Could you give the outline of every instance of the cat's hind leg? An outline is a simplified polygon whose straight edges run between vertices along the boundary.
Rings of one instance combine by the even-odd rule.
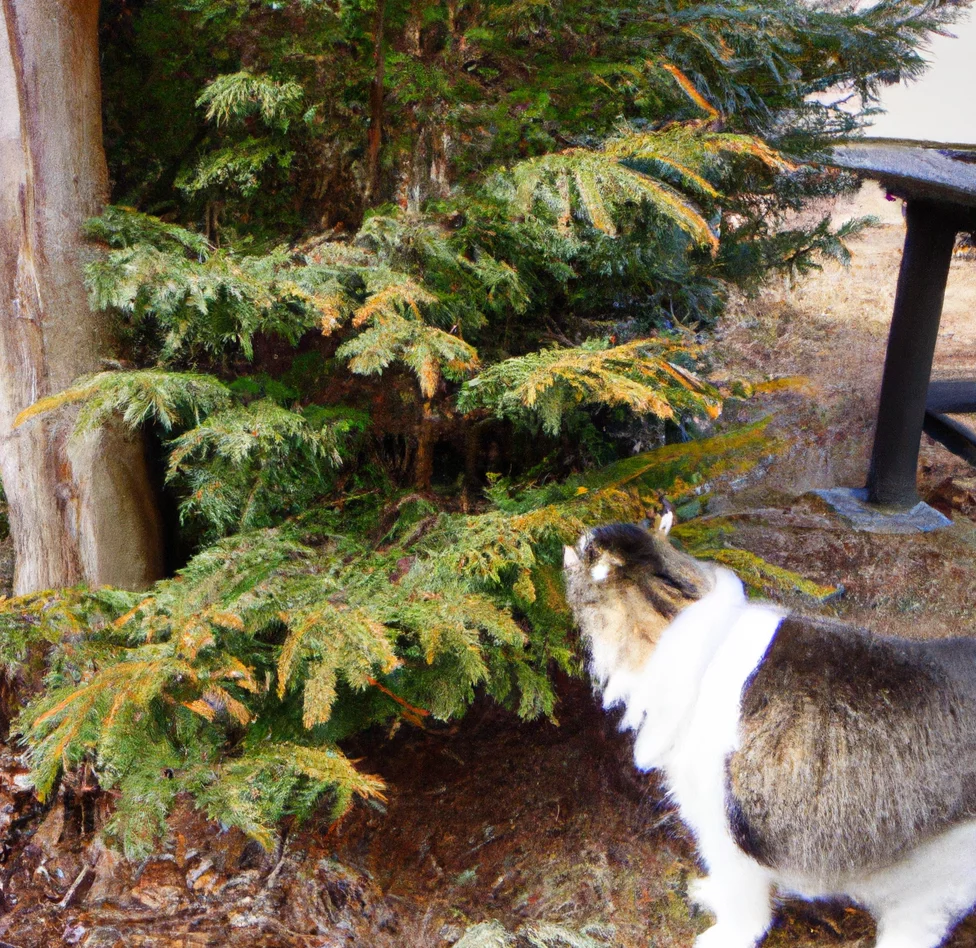
[[[922,918],[910,917],[907,912],[904,916],[893,915],[887,917],[879,924],[878,935],[875,948],[937,948],[942,945],[954,923],[954,919],[948,919],[943,916]]]
[[[898,865],[873,873],[850,893],[870,909],[879,922],[876,948],[939,948],[954,927],[976,904],[976,820],[960,825],[913,850]]]
[[[709,861],[710,875],[696,881],[689,889],[689,896],[715,915],[716,923],[696,939],[694,948],[754,948],[767,932],[772,922],[771,884],[768,871],[742,853],[729,854],[722,859]]]
[[[919,890],[895,903],[875,910],[878,921],[878,934],[876,948],[937,948],[943,944],[958,921],[969,912],[976,898],[976,891],[971,887],[954,885],[950,877],[945,877],[941,886],[920,886]]]

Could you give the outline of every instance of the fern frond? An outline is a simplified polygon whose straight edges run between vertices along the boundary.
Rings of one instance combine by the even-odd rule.
[[[369,323],[381,322],[402,316],[422,321],[423,317],[421,308],[437,303],[436,297],[412,279],[404,278],[389,281],[383,276],[378,287],[375,280],[370,288],[370,293],[366,300],[355,312],[352,322],[357,329]]]
[[[252,339],[257,332],[280,336],[294,342],[306,331],[332,320],[344,320],[350,289],[344,282],[358,281],[360,270],[372,268],[343,260],[335,264],[317,263],[282,248],[260,256],[247,256],[215,248],[197,236],[151,217],[112,207],[88,226],[112,236],[113,251],[86,268],[86,282],[93,308],[115,310],[132,323],[150,324],[159,337],[159,358],[164,361],[197,352],[222,353],[238,349],[249,359],[252,354]]]
[[[258,456],[270,463],[275,456],[298,450],[312,458],[321,457],[336,465],[341,462],[334,427],[327,424],[316,427],[302,414],[285,409],[270,400],[263,399],[246,406],[235,406],[211,415],[189,431],[174,440],[168,463],[168,476],[173,477],[185,470],[189,459],[196,454],[206,454],[240,466]]]
[[[219,125],[235,121],[241,121],[252,115],[259,115],[266,125],[279,127],[286,132],[290,121],[297,111],[304,96],[304,89],[295,81],[280,82],[267,76],[241,71],[236,73],[220,75],[209,84],[196,100],[197,107],[206,107],[206,119]]]
[[[311,661],[312,669],[304,688],[304,705],[303,722],[306,729],[328,721],[336,694],[337,677],[340,673],[355,688],[364,688],[374,674],[390,672],[400,663],[392,647],[397,634],[379,621],[366,609],[327,605],[295,614],[282,614],[281,619],[291,630],[280,652],[278,664],[278,695],[283,698],[293,676],[293,670],[300,661]]]
[[[177,187],[189,195],[220,187],[234,187],[245,197],[254,195],[263,184],[263,174],[272,164],[283,170],[289,169],[295,153],[276,141],[259,138],[249,137],[241,141],[209,153],[201,159],[192,170],[180,175],[175,183]]]
[[[760,138],[750,135],[708,131],[692,124],[676,124],[657,131],[641,132],[624,126],[604,144],[604,152],[620,159],[655,163],[673,171],[681,183],[712,197],[718,196],[718,192],[705,175],[717,178],[726,170],[732,156],[746,159],[771,172],[796,171],[796,166]]]
[[[80,686],[55,689],[28,715],[26,733],[31,739],[30,762],[34,784],[41,799],[47,797],[65,763],[77,762],[90,747],[107,749],[125,738],[119,731],[131,722],[131,715],[145,709],[174,681],[191,686],[199,680],[191,664],[174,657],[172,647],[145,646],[142,653],[145,657],[117,663],[96,671],[89,680]]]
[[[90,239],[100,241],[116,249],[130,248],[138,244],[147,244],[158,249],[181,253],[190,253],[198,257],[207,256],[214,248],[204,236],[151,215],[138,212],[132,208],[108,204],[99,216],[85,222],[85,233]]]
[[[384,799],[384,782],[376,777],[360,773],[350,761],[336,749],[321,749],[287,742],[250,747],[242,756],[226,762],[217,770],[214,780],[201,792],[200,801],[210,817],[229,825],[236,825],[268,849],[272,849],[276,838],[276,822],[292,811],[306,816],[308,804],[302,805],[302,801],[317,800],[326,792],[334,796],[333,816],[337,819],[348,808],[354,795],[366,799]]]
[[[369,315],[372,325],[340,347],[337,356],[348,361],[350,370],[357,374],[368,375],[380,373],[394,362],[400,362],[413,371],[425,399],[433,397],[442,376],[458,381],[478,366],[476,350],[463,340],[417,319],[409,319],[385,308],[374,307]]]
[[[673,222],[699,244],[715,248],[717,242],[707,222],[692,202],[669,184],[622,165],[614,155],[580,149],[571,149],[560,153],[549,154],[521,162],[513,169],[519,204],[524,211],[529,212],[539,194],[565,194],[565,185],[553,187],[555,182],[568,181],[576,188],[581,209],[594,227],[611,235],[617,234],[613,211],[628,202],[637,203],[647,202],[660,214]],[[556,208],[563,208],[564,198],[556,198]],[[563,217],[565,212],[561,210],[558,216]]]

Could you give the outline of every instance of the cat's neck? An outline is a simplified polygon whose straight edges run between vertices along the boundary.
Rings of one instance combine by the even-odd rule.
[[[686,725],[698,699],[702,678],[715,653],[747,611],[775,609],[765,604],[750,604],[745,595],[741,581],[729,570],[715,566],[713,587],[701,599],[684,609],[664,631],[653,651],[640,668],[611,667],[612,656],[593,654],[590,668],[602,692],[604,707],[623,705],[625,712],[620,727],[638,732],[634,759],[643,770],[663,766],[669,751]]]

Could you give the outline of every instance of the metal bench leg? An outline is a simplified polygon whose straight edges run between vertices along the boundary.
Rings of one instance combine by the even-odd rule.
[[[924,201],[909,200],[907,204],[907,230],[884,369],[877,426],[867,486],[869,503],[899,508],[909,508],[918,502],[916,482],[918,458],[932,364],[957,225],[942,207]]]
[[[948,417],[944,414],[928,410],[925,416],[923,430],[932,438],[942,444],[951,452],[964,459],[972,465],[976,465],[976,441],[972,430]]]

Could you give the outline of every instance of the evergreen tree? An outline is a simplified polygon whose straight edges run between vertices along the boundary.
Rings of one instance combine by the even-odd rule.
[[[884,0],[868,9],[785,0],[635,3],[371,0],[336,6],[320,0],[108,0],[102,23],[107,148],[117,203],[87,225],[100,254],[85,272],[92,307],[112,320],[121,362],[45,397],[19,414],[21,431],[74,411],[75,438],[111,425],[147,432],[158,447],[184,560],[178,573],[141,594],[85,586],[5,600],[0,614],[0,661],[23,685],[24,706],[16,725],[28,745],[38,794],[50,797],[65,772],[83,765],[120,797],[108,831],[133,855],[155,846],[177,793],[269,845],[283,815],[306,815],[325,797],[335,812],[385,791],[341,752],[341,740],[371,725],[430,727],[462,714],[480,689],[526,718],[555,711],[551,670],[580,668],[560,578],[561,547],[591,523],[641,519],[669,501],[697,505],[711,478],[749,468],[781,447],[761,425],[708,437],[725,393],[702,381],[708,334],[730,284],[754,288],[769,272],[804,272],[866,224],[784,228],[788,212],[853,186],[850,178],[816,163],[824,148],[865,121],[812,95],[845,84],[869,106],[882,83],[921,71],[920,42],[951,20],[952,7],[909,0]],[[690,521],[675,532],[690,550],[735,566],[757,590],[796,589],[815,598],[831,593],[728,545],[720,524]]]

